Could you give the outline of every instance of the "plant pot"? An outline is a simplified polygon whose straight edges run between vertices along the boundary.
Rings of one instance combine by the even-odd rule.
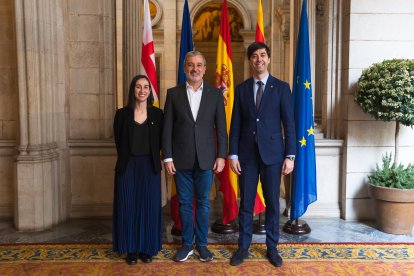
[[[375,202],[375,206],[378,229],[384,232],[394,234],[411,234],[414,226],[414,189],[401,189],[382,187],[376,186],[368,182],[369,193]]]

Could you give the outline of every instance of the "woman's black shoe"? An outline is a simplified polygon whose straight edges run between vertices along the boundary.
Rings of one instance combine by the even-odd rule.
[[[137,263],[137,254],[135,253],[128,253],[126,259],[127,264],[130,265],[136,265]]]
[[[142,259],[142,262],[147,263],[148,263],[152,262],[152,257],[150,255],[143,253],[139,253],[139,257],[141,261]]]

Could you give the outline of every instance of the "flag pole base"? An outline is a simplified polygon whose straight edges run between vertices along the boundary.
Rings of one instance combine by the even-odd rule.
[[[302,235],[307,234],[311,232],[311,228],[309,226],[305,221],[301,220],[296,220],[293,222],[289,220],[290,221],[287,221],[283,227],[283,231],[289,234],[300,235]]]
[[[176,228],[173,226],[171,229],[171,235],[178,236],[182,236],[182,232],[181,230]]]
[[[266,233],[264,221],[262,217],[263,212],[258,215],[258,220],[254,220],[253,223],[253,233],[259,235],[265,235]]]
[[[214,233],[221,234],[230,234],[234,233],[238,231],[238,229],[237,225],[233,221],[227,224],[224,224],[222,223],[222,219],[219,219],[215,221],[211,227],[211,229]]]

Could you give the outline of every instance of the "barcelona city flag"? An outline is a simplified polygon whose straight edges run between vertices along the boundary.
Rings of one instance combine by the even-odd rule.
[[[293,221],[302,216],[306,211],[309,205],[317,200],[316,183],[316,166],[315,155],[314,124],[312,98],[312,90],[310,60],[308,21],[306,9],[306,0],[304,0],[302,7],[298,37],[294,72],[293,95],[296,134],[297,140],[297,147],[291,194],[291,205],[290,220]]]
[[[229,132],[231,118],[234,99],[234,87],[233,76],[232,57],[231,40],[229,24],[227,4],[226,0],[223,0],[218,41],[216,67],[216,87],[220,89],[223,92],[226,116],[227,124],[227,132]],[[229,160],[227,157],[224,169],[218,176],[220,183],[219,189],[223,195],[223,224],[227,224],[231,222],[236,218],[238,213],[237,190],[237,175],[230,169]]]
[[[143,5],[144,3],[144,23],[142,44],[141,61],[140,66],[140,70],[141,74],[145,75],[149,78],[152,88],[152,92],[154,99],[153,105],[159,107],[159,94],[156,73],[155,56],[153,38],[152,30],[151,19],[148,0],[144,0]]]

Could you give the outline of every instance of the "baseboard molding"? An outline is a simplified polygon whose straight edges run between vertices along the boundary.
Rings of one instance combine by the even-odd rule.
[[[3,204],[5,205],[0,205],[0,218],[13,218],[14,213],[13,206],[14,205],[8,204]]]
[[[308,209],[303,217],[305,218],[308,217],[312,217],[331,218],[340,218],[341,214],[339,206],[339,202],[338,204],[331,204],[315,202],[308,206]]]

